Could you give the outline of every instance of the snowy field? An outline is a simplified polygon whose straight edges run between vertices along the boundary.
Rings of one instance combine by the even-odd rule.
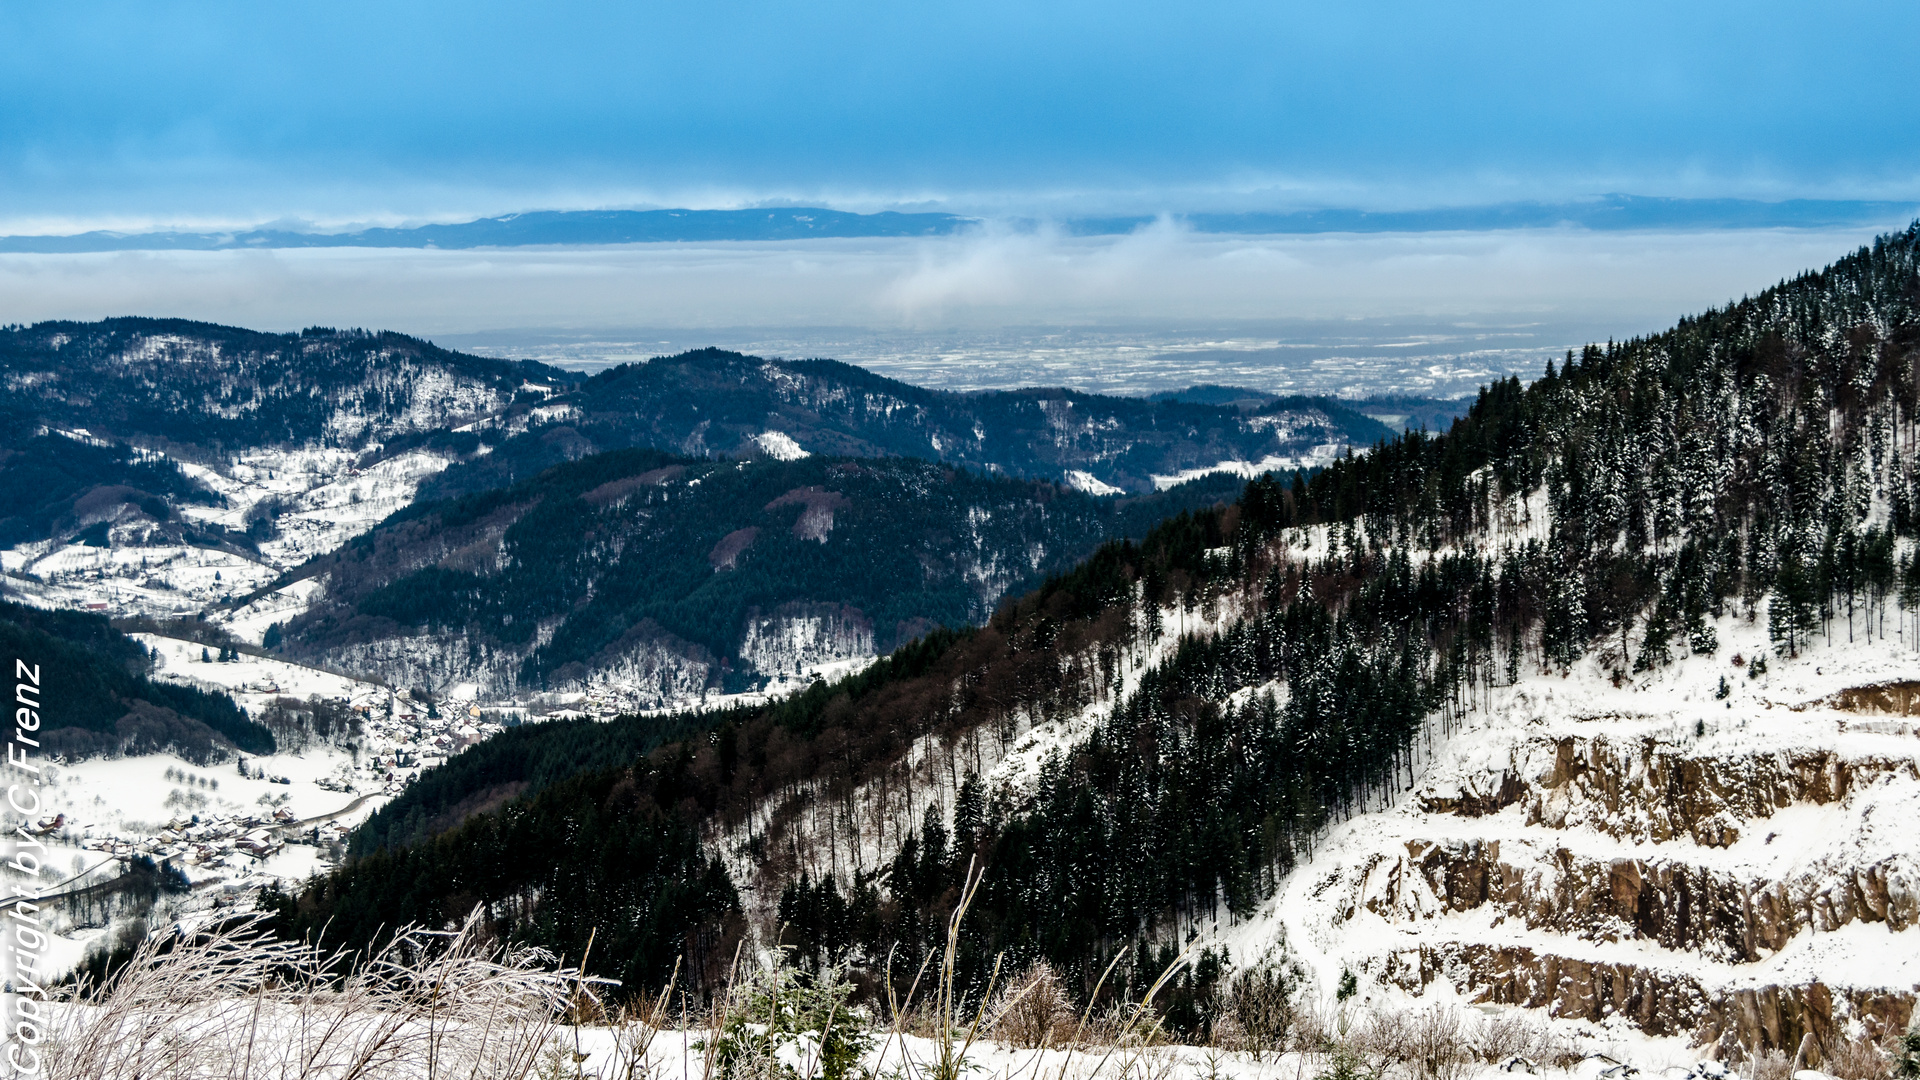
[[[326,844],[339,842],[347,828],[384,804],[384,797],[366,798],[317,788],[314,781],[351,770],[349,754],[329,750],[246,758],[250,773],[242,775],[236,763],[200,767],[171,755],[148,755],[45,766],[45,786],[40,789],[43,816],[65,815],[56,828],[44,837],[42,892],[50,898],[98,885],[104,893],[129,872],[128,861],[141,855],[171,866],[192,884],[188,894],[163,897],[161,912],[178,915],[240,900],[249,907],[251,894],[268,883],[300,881],[331,865]],[[56,904],[45,964],[50,972],[66,971],[105,936],[120,910],[103,896],[95,904],[79,895]],[[303,834],[302,824],[318,831],[318,843]]]
[[[983,1037],[955,1055],[960,1075],[979,1080],[1266,1080],[1309,1080],[1326,1072],[1330,1055],[1292,1052],[1262,1054],[1186,1045],[1076,1047],[1068,1049],[1021,1048]],[[1596,1032],[1593,1036],[1569,1036],[1563,1046],[1574,1060],[1564,1065],[1521,1060],[1463,1065],[1452,1074],[1451,1080],[1490,1080],[1494,1077],[1535,1076],[1564,1080],[1625,1080],[1637,1073],[1668,1080],[1729,1075],[1723,1070],[1702,1068],[1699,1056],[1682,1048],[1639,1043],[1627,1044]],[[874,1036],[877,1046],[862,1059],[869,1076],[938,1080],[943,1047],[937,1039],[916,1035],[891,1035],[883,1031]],[[706,1055],[698,1045],[711,1036],[706,1030],[661,1031],[651,1046],[651,1075],[661,1080],[700,1080],[707,1075]],[[618,1056],[610,1029],[583,1027],[578,1032],[583,1074],[611,1079],[614,1073],[595,1071]],[[811,1060],[803,1045],[788,1062],[799,1077],[819,1076],[818,1060]],[[563,1028],[558,1034],[563,1051],[572,1050],[573,1028]],[[1485,1021],[1487,1014],[1475,1012],[1465,1022],[1468,1028]],[[1816,1072],[1803,1080],[1827,1079]]]

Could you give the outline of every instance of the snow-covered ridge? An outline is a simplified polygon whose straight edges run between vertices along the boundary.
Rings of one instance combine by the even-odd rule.
[[[1226,473],[1252,479],[1265,473],[1288,474],[1297,469],[1314,469],[1329,465],[1349,449],[1345,443],[1321,443],[1296,456],[1267,456],[1256,462],[1240,460],[1222,460],[1211,466],[1186,469],[1170,474],[1153,474],[1151,478],[1156,490],[1164,490],[1215,473]]]

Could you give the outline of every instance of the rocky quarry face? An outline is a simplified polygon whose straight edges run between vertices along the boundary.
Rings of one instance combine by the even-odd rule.
[[[1315,859],[1295,872],[1266,915],[1223,935],[1237,941],[1236,955],[1291,952],[1327,986],[1350,969],[1385,997],[1453,997],[1487,1007],[1542,1009],[1553,1017],[1683,1039],[1725,1059],[1777,1048],[1815,1065],[1842,1038],[1905,1030],[1920,984],[1920,743],[1905,686],[1920,657],[1898,641],[1771,659],[1772,672],[1756,678],[1730,663],[1731,648],[1616,687],[1597,669],[1536,677],[1493,692],[1448,735],[1435,731],[1435,754],[1412,791],[1394,793],[1395,806],[1338,825]],[[1753,634],[1742,622],[1729,635]]]

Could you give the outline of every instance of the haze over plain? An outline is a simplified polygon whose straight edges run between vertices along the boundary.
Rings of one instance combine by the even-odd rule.
[[[1594,337],[1639,332],[1803,269],[1907,217],[1920,191],[1920,131],[1897,65],[1858,63],[1859,42],[1911,39],[1917,16],[1899,5],[1612,6],[1603,11],[1482,4],[1442,11],[1412,4],[955,5],[912,11],[861,3],[743,5],[715,11],[585,4],[532,13],[497,4],[261,11],[237,5],[109,6],[86,11],[11,9],[0,20],[14,53],[1,69],[0,234],[172,228],[330,230],[443,222],[532,209],[793,206],[948,212],[982,219],[957,235],[925,238],[427,251],[338,250],[0,255],[0,320],[175,314],[277,330],[332,323],[397,328],[504,355],[517,348],[586,364],[711,341],[844,356],[945,385],[1006,385],[1044,374],[1061,330],[1098,341],[1064,354],[1086,385],[1135,386],[1111,366],[1125,354],[1285,348],[1334,364],[1354,345],[1410,361],[1329,372],[1287,361],[1219,368],[1281,387],[1454,390]],[[1696,214],[1619,233],[1568,227],[1273,236],[1194,232],[1192,214],[1421,210],[1586,201],[1613,191],[1684,199],[1845,200],[1853,211],[1780,217],[1787,227],[1723,228]],[[1088,237],[1056,224],[1105,215],[1160,220],[1119,235]]]

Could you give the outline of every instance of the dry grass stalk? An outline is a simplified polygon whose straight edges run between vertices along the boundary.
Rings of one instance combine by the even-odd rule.
[[[948,932],[933,1004],[939,1030],[937,1040],[938,1051],[934,1061],[921,1068],[922,1080],[959,1080],[965,1068],[965,1059],[986,1016],[987,1005],[998,977],[1002,958],[997,957],[980,1005],[963,1038],[956,1041],[963,1000],[955,982],[961,924],[985,875],[984,867],[977,872],[971,860],[960,897],[949,919]]]
[[[82,988],[64,1005],[45,1048],[49,1080],[122,1080],[187,1075],[222,1080],[365,1080],[393,1076],[520,1080],[530,1074],[553,1033],[578,973],[551,971],[552,956],[538,950],[499,951],[483,938],[478,908],[456,932],[405,929],[380,951],[349,971],[346,957],[271,936],[258,916],[228,921],[192,935],[154,935],[141,944],[130,963],[104,987]]]
[[[1152,1002],[1181,969],[1191,962],[1197,946],[1190,945],[1162,971],[1137,1003],[1116,1005],[1106,1026],[1110,1040],[1105,1052],[1082,1080],[1094,1080],[1117,1051],[1121,1053],[1120,1074],[1122,1080],[1163,1080],[1163,1074],[1171,1074],[1172,1058],[1157,1049],[1164,1033]],[[1066,1080],[1067,1063],[1062,1063],[1060,1080]]]
[[[946,941],[928,1003],[916,1009],[914,999],[934,959],[933,953],[923,960],[904,998],[897,997],[891,978],[893,954],[888,957],[885,989],[892,1020],[878,1058],[880,1068],[885,1070],[888,1052],[898,1043],[901,1057],[896,1075],[913,1080],[958,1080],[970,1067],[965,1060],[985,1023],[993,1002],[995,1018],[1018,1014],[1031,994],[1058,991],[1061,1009],[1067,1000],[1056,976],[1036,978],[1033,971],[996,999],[994,994],[1003,958],[997,958],[981,1001],[969,1023],[964,1017],[962,996],[955,983],[961,924],[985,875],[970,863],[958,903],[949,919]],[[1097,1029],[1106,1035],[1106,1051],[1080,1080],[1095,1080],[1117,1051],[1124,1051],[1118,1072],[1121,1080],[1170,1080],[1175,1063],[1170,1055],[1146,1053],[1160,1043],[1159,1019],[1152,1009],[1153,999],[1191,958],[1191,947],[1172,962],[1135,1005],[1117,1005],[1110,1020],[1091,1024],[1093,1005],[1124,954],[1116,954],[1098,980],[1068,1041],[1084,1046]],[[1049,1023],[1033,1047],[1035,1055],[1030,1065],[1014,1071],[1017,1075],[1032,1067],[1038,1080],[1040,1055],[1056,1040],[1069,1035],[1065,1024]],[[908,1054],[904,1036],[918,1028],[937,1044],[930,1060],[916,1061]],[[1065,1080],[1072,1061],[1070,1055],[1061,1064],[1057,1080]],[[1042,1015],[1054,1015],[1051,1007]]]
[[[888,1007],[891,1018],[889,1029],[881,1047],[879,1060],[884,1063],[888,1052],[897,1040],[900,1044],[903,1059],[906,1054],[904,1037],[915,1021],[912,1003],[934,954],[930,953],[923,959],[903,999],[896,996],[891,976],[894,954],[890,949],[887,960],[885,987]]]
[[[716,997],[708,1012],[706,1033],[696,1047],[703,1050],[702,1065],[702,1080],[714,1080],[719,1070],[723,1034],[730,1026],[732,1010],[736,1000],[735,988],[738,983],[741,959],[746,941],[743,939],[736,944],[736,950],[729,967],[726,992]]]
[[[1751,1080],[1788,1080],[1793,1070],[1791,1059],[1783,1050],[1773,1049],[1758,1053],[1750,1059],[1748,1072]]]
[[[651,1075],[651,1047],[657,1035],[669,1025],[671,1018],[670,1007],[680,967],[677,961],[673,973],[658,996],[650,1003],[639,1009],[624,1007],[615,1010],[609,1018],[612,1043],[607,1064],[601,1071],[602,1080],[642,1080]]]
[[[1875,1041],[1865,1037],[1839,1040],[1822,1063],[1821,1070],[1841,1080],[1891,1080],[1894,1072],[1892,1059]]]

